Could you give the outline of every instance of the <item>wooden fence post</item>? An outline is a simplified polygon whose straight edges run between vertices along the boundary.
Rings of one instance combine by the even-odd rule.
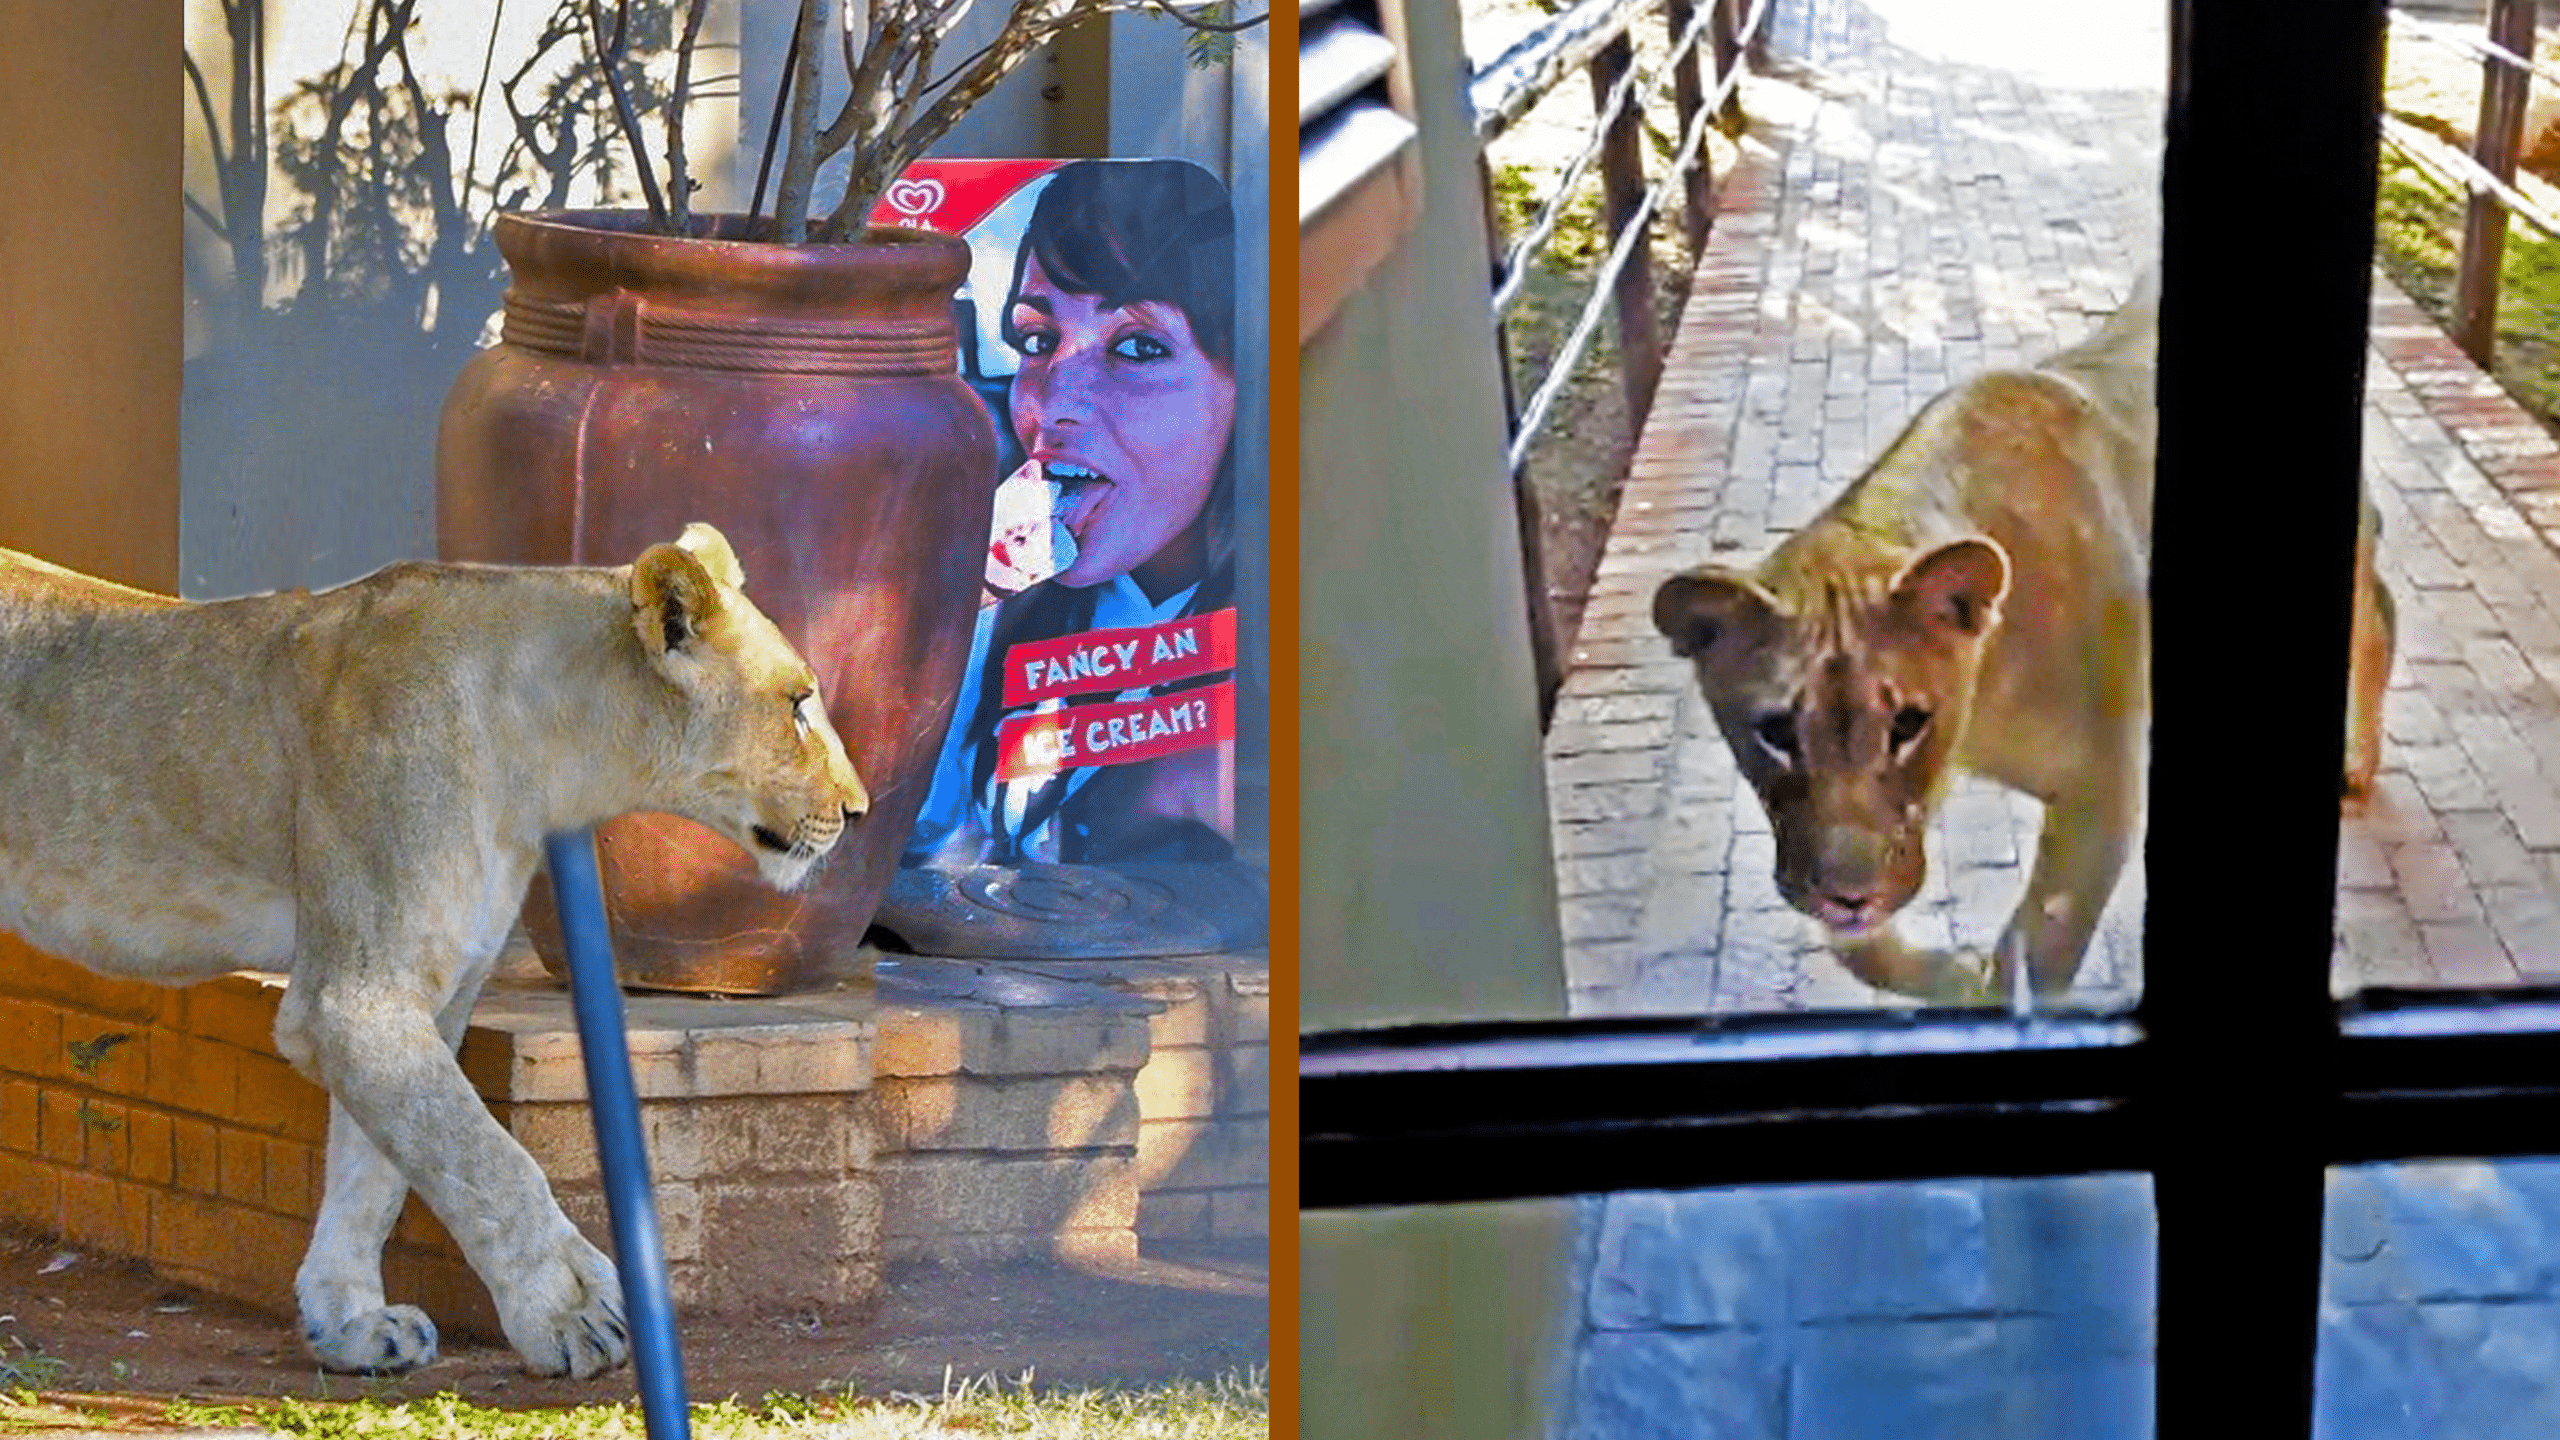
[[[1738,9],[1748,0],[1707,0],[1711,8],[1709,40],[1711,44],[1716,81],[1720,84],[1741,60],[1741,49],[1736,39],[1739,20]],[[1718,113],[1718,122],[1729,135],[1739,135],[1743,124],[1739,85],[1726,92],[1726,98]]]
[[[2508,218],[2503,202],[2484,190],[2474,189],[2469,196],[2456,290],[2455,341],[2485,370],[2491,365],[2495,342],[2498,290]],[[2483,90],[2473,151],[2475,160],[2504,183],[2514,181],[2530,75],[2493,58],[2484,60]],[[2536,0],[2491,0],[2486,38],[2516,54],[2530,58],[2535,48]]]
[[[1684,137],[1704,104],[1704,92],[1699,71],[1701,53],[1711,48],[1716,18],[1725,14],[1722,0],[1709,0],[1709,33],[1674,70],[1674,85],[1676,120],[1675,137]],[[1713,202],[1712,169],[1704,146],[1685,178],[1685,204],[1684,231],[1692,253],[1702,244],[1711,223]],[[1696,12],[1693,0],[1667,0],[1665,15],[1670,42],[1676,46],[1695,24]]]
[[[1530,465],[1525,460],[1511,478],[1521,554],[1541,733],[1548,729],[1564,679],[1560,637],[1555,617],[1544,546],[1543,504],[1535,486]],[[1479,146],[1478,171],[1487,229],[1489,285],[1498,286],[1505,277],[1502,270],[1506,247],[1501,211],[1496,201],[1492,158]],[[1498,366],[1502,387],[1506,434],[1516,431],[1520,418],[1513,378],[1507,323],[1497,313],[1494,324]]]
[[[1641,237],[1637,239],[1615,285],[1621,363],[1631,436],[1641,428],[1662,369],[1662,348],[1654,312],[1649,243]],[[1647,189],[1642,166],[1643,116],[1631,101],[1610,128],[1601,152],[1606,231],[1612,245],[1639,214]],[[1595,112],[1604,107],[1613,88],[1633,64],[1632,39],[1622,32],[1589,63]]]

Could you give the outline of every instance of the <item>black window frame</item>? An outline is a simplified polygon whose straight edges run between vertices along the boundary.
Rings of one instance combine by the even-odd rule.
[[[2340,1001],[2330,992],[2342,751],[2385,14],[2381,0],[2172,0],[2163,185],[2160,441],[2153,552],[2153,757],[2146,843],[2145,995],[2130,1017],[2019,1019],[1977,1011],[1571,1020],[1394,1028],[1301,1036],[1299,1203],[1313,1210],[1716,1185],[2131,1171],[2151,1174],[2158,1227],[2156,1434],[2311,1434],[2325,1168],[2379,1160],[2560,1154],[2560,990],[2369,990]]]

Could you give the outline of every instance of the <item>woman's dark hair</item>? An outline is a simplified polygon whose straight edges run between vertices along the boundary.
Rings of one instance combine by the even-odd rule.
[[[1034,255],[1053,284],[1070,293],[1096,296],[1106,308],[1142,302],[1171,304],[1183,313],[1206,354],[1231,375],[1234,369],[1235,247],[1233,211],[1223,187],[1200,167],[1180,160],[1082,161],[1063,167],[1049,179],[1026,226],[1001,322],[1004,338],[1019,349],[1021,340],[1012,323],[1012,298],[1020,292],[1027,260]]]
[[[1233,210],[1225,190],[1208,172],[1184,160],[1074,161],[1053,174],[1037,199],[1017,252],[1014,274],[1000,322],[1006,343],[1022,348],[1012,317],[1029,258],[1036,256],[1051,283],[1070,294],[1096,296],[1106,308],[1144,302],[1170,304],[1181,311],[1205,354],[1230,376],[1234,375],[1235,251]],[[1212,576],[1231,568],[1236,456],[1231,432],[1204,508]]]

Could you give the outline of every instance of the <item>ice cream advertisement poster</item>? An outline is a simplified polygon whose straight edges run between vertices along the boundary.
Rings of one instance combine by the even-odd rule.
[[[982,602],[967,675],[907,861],[945,867],[1034,861],[1097,864],[1233,858],[1234,766],[1235,233],[1230,198],[1209,171],[1179,160],[921,161],[886,190],[873,222],[945,230],[970,241],[972,270],[957,297],[961,372],[995,417],[1002,477],[987,542]]]

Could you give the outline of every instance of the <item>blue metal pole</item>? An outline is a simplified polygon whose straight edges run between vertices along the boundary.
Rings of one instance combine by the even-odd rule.
[[[682,1365],[629,1055],[621,995],[617,983],[591,830],[547,835],[545,852],[565,940],[576,1014],[648,1440],[687,1440],[689,1429]]]

